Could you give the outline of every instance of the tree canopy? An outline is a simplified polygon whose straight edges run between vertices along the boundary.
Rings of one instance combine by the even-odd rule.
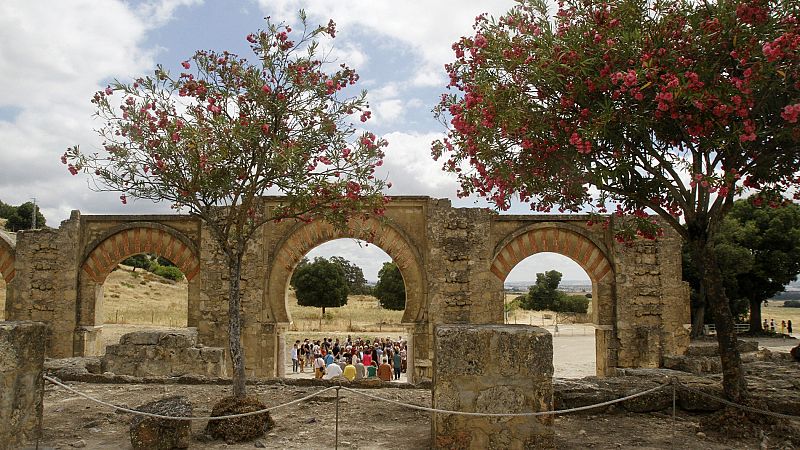
[[[785,193],[797,200],[797,168],[800,164],[800,54],[796,49],[800,33],[797,2],[785,1],[646,2],[630,0],[601,2],[561,1],[552,22],[544,0],[517,0],[515,7],[498,19],[478,16],[473,34],[453,44],[456,60],[446,66],[453,92],[443,95],[435,113],[449,127],[447,138],[433,143],[433,156],[445,158],[444,169],[459,174],[462,196],[475,193],[486,197],[500,209],[508,208],[514,195],[537,211],[577,211],[588,207],[600,214],[610,210],[630,218],[613,231],[618,239],[657,238],[662,225],[647,214],[650,210],[688,242],[715,319],[723,371],[723,387],[730,399],[742,400],[747,393],[729,305],[721,286],[720,272],[709,243],[738,194],[750,193],[758,203],[781,205]]]
[[[348,288],[349,294],[369,294],[371,290],[369,288],[366,284],[366,280],[362,269],[353,263],[342,257],[336,256],[332,256],[330,259],[331,262],[340,266],[345,276],[345,278]]]
[[[346,305],[348,300],[348,289],[345,274],[340,265],[321,257],[316,257],[312,262],[296,269],[295,291],[299,306],[309,306],[322,308],[322,315],[325,316],[325,309],[331,307],[338,307]]]
[[[405,309],[406,298],[405,285],[401,272],[395,263],[391,262],[385,262],[379,272],[379,279],[373,291],[373,295],[379,300],[380,305],[384,308],[392,310],[401,310]]]
[[[761,306],[764,301],[785,290],[785,286],[800,274],[800,207],[792,205],[780,208],[756,207],[751,200],[741,199],[736,201],[731,212],[725,219],[714,241],[714,250],[720,263],[726,292],[731,302],[731,307],[735,316],[744,317],[749,313],[750,331],[762,330]],[[696,287],[698,282],[690,278],[690,282]]]
[[[536,283],[529,287],[529,291],[521,306],[525,309],[536,310],[546,310],[555,311],[555,306],[560,293],[557,289],[562,278],[562,274],[555,270],[551,270],[544,273],[536,273]]]
[[[265,223],[286,220],[308,221],[323,220],[342,228],[350,217],[381,216],[386,199],[381,192],[388,184],[374,176],[375,168],[381,164],[387,142],[355,124],[370,119],[365,92],[353,92],[359,75],[345,63],[326,61],[318,41],[334,37],[336,30],[333,21],[318,27],[307,26],[305,15],[301,10],[298,27],[266,20],[266,28],[245,36],[253,53],[254,63],[227,51],[200,50],[181,64],[183,70],[175,75],[159,65],[153,75],[137,78],[128,84],[116,80],[92,98],[100,121],[98,132],[104,140],[103,152],[82,152],[77,145],[68,149],[61,159],[71,173],[86,172],[98,189],[120,192],[120,200],[126,204],[129,197],[167,202],[202,219],[229,266],[229,342],[233,367],[233,392],[238,398],[246,394],[243,349],[241,345],[240,279],[242,259],[252,235]],[[266,208],[260,196],[271,193],[285,195],[277,206]]]
[[[31,202],[26,202],[16,207],[0,202],[0,218],[7,219],[5,227],[9,230],[14,232],[33,228],[33,211],[36,207],[36,228],[40,228],[44,227],[46,223],[46,219],[40,211],[38,207]]]

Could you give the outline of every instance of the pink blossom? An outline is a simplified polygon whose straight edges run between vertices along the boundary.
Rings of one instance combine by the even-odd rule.
[[[796,123],[798,120],[798,115],[800,115],[800,103],[797,103],[793,105],[787,105],[781,113],[781,117],[785,120],[790,123]]]
[[[184,69],[188,69],[190,68],[190,64],[188,60],[184,61],[180,64],[182,65]]]

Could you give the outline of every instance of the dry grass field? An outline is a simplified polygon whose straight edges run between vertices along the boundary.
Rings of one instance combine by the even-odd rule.
[[[175,283],[139,269],[135,273],[128,266],[122,266],[110,275],[104,285],[104,303],[103,307],[105,324],[127,324],[158,325],[170,327],[186,327],[187,314],[188,284],[185,280]],[[298,306],[293,291],[290,292],[288,300],[290,314],[293,320],[291,331],[324,331],[367,332],[402,331],[403,327],[399,326],[403,311],[393,311],[382,308],[373,296],[356,295],[350,296],[347,305],[337,308],[326,308],[326,315],[323,319],[320,308]]]

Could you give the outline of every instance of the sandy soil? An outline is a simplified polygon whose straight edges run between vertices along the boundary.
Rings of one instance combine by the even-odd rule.
[[[699,417],[680,412],[675,421],[667,413],[635,414],[620,412],[569,415],[555,419],[556,445],[559,449],[616,448],[757,449],[762,442],[757,437],[733,439],[708,430],[700,432]],[[392,404],[364,398],[348,392],[340,392],[339,448],[370,449],[429,449],[431,429],[430,414],[408,409]],[[58,387],[48,384],[45,391],[44,436],[39,448],[130,449],[128,426],[130,418],[127,414],[117,414],[106,407],[93,404]],[[259,441],[267,448],[284,449],[319,449],[334,448],[335,412],[335,392],[328,392],[319,397],[275,411],[273,417],[277,426]],[[212,402],[230,392],[229,388],[218,386],[146,385],[105,385],[70,383],[75,389],[115,404],[133,406],[168,395],[186,395],[195,406],[195,416],[208,415]],[[317,391],[323,388],[280,385],[251,386],[250,392],[256,394],[268,405],[277,405]],[[386,388],[367,392],[381,397],[422,405],[430,405],[430,392],[425,390]],[[205,425],[203,421],[193,423],[194,438],[192,448],[252,449],[256,442],[228,445],[222,442],[205,442],[201,435]],[[772,448],[782,442],[776,435],[765,441]]]

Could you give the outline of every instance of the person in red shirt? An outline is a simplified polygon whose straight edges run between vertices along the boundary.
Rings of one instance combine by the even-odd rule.
[[[384,358],[381,364],[378,368],[377,372],[377,376],[383,381],[391,381],[392,377],[392,370],[390,365],[388,364],[386,359]]]

